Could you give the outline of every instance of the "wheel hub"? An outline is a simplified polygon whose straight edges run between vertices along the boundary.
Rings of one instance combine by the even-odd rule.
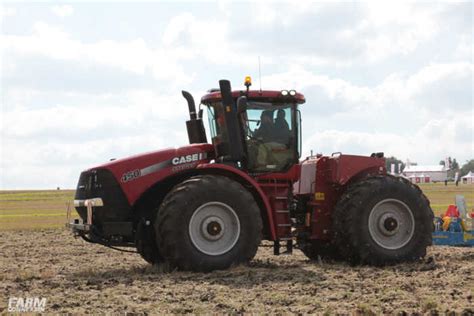
[[[412,238],[414,234],[415,222],[413,214],[410,208],[402,201],[395,199],[385,199],[376,204],[372,209],[369,216],[368,223],[369,232],[373,240],[381,247],[392,250],[401,248],[407,244]]]
[[[201,228],[201,232],[204,238],[208,240],[216,240],[220,238],[224,235],[224,231],[225,225],[222,219],[216,216],[210,216],[202,221]]]
[[[395,218],[390,217],[386,219],[385,218],[384,225],[383,223],[385,230],[386,230],[390,232],[394,231],[398,227],[398,223]]]
[[[231,250],[238,241],[240,234],[240,221],[235,211],[228,205],[217,201],[205,203],[195,210],[189,222],[189,236],[192,243],[198,250],[205,254],[215,256],[223,254]]]
[[[207,231],[210,235],[214,236],[219,234],[222,230],[221,225],[217,222],[214,221],[207,225]]]

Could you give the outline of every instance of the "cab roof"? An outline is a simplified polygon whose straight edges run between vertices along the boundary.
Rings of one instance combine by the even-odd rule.
[[[282,95],[282,91],[270,90],[252,90],[246,91],[239,90],[235,91],[232,91],[232,97],[237,98],[240,96],[246,96],[250,101],[273,102],[287,102],[296,101],[296,103],[301,104],[305,103],[305,98],[303,94],[297,92],[294,96],[287,95],[287,96]],[[219,90],[216,91],[212,90],[201,98],[201,103],[205,104],[209,104],[221,100],[221,94]]]

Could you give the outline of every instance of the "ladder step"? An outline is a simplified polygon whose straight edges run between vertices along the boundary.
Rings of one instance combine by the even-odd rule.
[[[288,197],[282,196],[278,196],[274,198],[277,200],[288,200]]]
[[[278,239],[281,241],[284,241],[293,240],[293,237],[283,237]]]
[[[289,227],[292,225],[290,224],[277,224],[278,227]]]
[[[276,213],[289,213],[289,210],[276,210]]]

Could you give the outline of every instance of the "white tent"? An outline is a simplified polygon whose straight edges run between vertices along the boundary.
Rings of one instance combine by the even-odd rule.
[[[474,173],[471,171],[469,171],[465,176],[461,177],[461,179],[462,183],[466,184],[470,184],[474,183]]]

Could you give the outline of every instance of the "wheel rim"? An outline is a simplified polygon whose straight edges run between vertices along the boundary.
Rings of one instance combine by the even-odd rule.
[[[414,234],[415,226],[415,222],[413,214],[410,208],[406,204],[399,200],[393,199],[385,199],[376,204],[371,210],[368,221],[369,232],[373,240],[381,247],[392,250],[401,248],[404,246],[410,241]]]
[[[238,217],[234,210],[229,205],[219,202],[209,202],[202,205],[195,210],[189,222],[189,234],[191,241],[196,248],[203,253],[214,256],[223,254],[231,250],[237,242],[240,235],[240,222]]]

